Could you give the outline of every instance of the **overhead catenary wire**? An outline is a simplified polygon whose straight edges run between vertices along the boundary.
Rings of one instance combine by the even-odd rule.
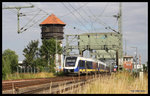
[[[107,3],[104,8],[100,15],[98,16],[102,16],[102,15],[104,12],[108,5],[108,3]],[[89,8],[90,14],[91,12],[94,17],[95,17],[93,13]],[[96,39],[94,39],[97,45],[99,45]],[[105,23],[101,23],[105,26],[107,25]],[[111,55],[108,51],[108,53],[112,58],[112,53]],[[96,20],[95,18],[94,23]],[[91,20],[91,19],[90,18],[90,20]],[[92,25],[91,26],[92,28]]]
[[[100,24],[106,27],[105,28],[105,29],[109,29],[115,31],[113,32],[119,33],[117,31],[112,28],[107,24],[103,22],[100,18],[96,17],[91,10],[87,7],[89,11],[93,16],[94,18],[95,16],[95,20],[93,21],[96,21]],[[103,9],[104,10],[106,9],[106,7]],[[105,12],[103,11],[102,12],[101,14]],[[107,5],[108,7],[108,4]],[[105,6],[106,6],[106,5],[105,4]]]
[[[75,10],[76,10],[76,11],[80,16],[82,19],[88,23],[90,22],[88,21],[84,18],[82,16],[78,11],[77,9],[76,9],[69,3],[70,6]]]
[[[88,3],[85,4],[80,6],[81,7],[76,8],[76,10],[74,10],[62,16],[59,17],[69,16],[68,15],[73,13],[74,12],[81,10],[83,10],[83,6],[84,8]],[[73,27],[73,28],[78,30],[79,31],[83,32],[84,30],[81,29],[77,27],[71,26],[73,25],[67,25],[72,27]]]
[[[13,9],[9,10],[9,11],[16,15],[17,13],[18,12]],[[7,7],[4,3],[3,5],[4,7],[3,8]]]
[[[30,28],[34,25],[38,23],[40,21],[48,15],[46,13],[46,15],[42,17],[42,18],[38,20],[34,23],[24,30],[25,31]]]
[[[45,17],[44,15],[42,18],[36,21],[32,20],[33,21],[35,22],[23,31],[25,31],[30,28],[37,23],[39,22],[37,21],[39,21]],[[44,12],[44,13],[48,14],[50,13],[48,13],[45,11],[44,11],[40,8],[34,5],[36,7]],[[87,4],[84,5],[78,8],[81,8],[85,6]],[[76,27],[75,28],[75,29],[80,30],[82,30]],[[37,11],[33,11],[31,12],[35,12]],[[40,15],[39,13],[38,15]],[[69,26],[71,26],[70,24]],[[32,3],[32,5],[33,5],[33,4]],[[75,9],[75,11],[76,11],[76,10]],[[30,18],[30,20],[31,20],[31,19]]]
[[[62,16],[60,16],[61,18],[69,15],[69,14],[73,14],[72,13],[77,11],[78,10],[84,9],[82,8],[85,7],[88,3],[85,4],[77,8],[77,10],[70,11],[70,12]],[[84,31],[85,33],[86,31],[76,26],[72,26],[70,23],[69,25],[66,26],[70,26],[70,27],[82,32]]]
[[[96,30],[93,25],[94,21],[95,22],[98,20],[94,19],[92,23],[92,21],[91,18],[92,20],[91,16],[87,16],[90,18],[92,24],[91,27],[93,27],[94,31],[96,31]],[[96,17],[95,16],[92,11],[88,8],[88,5],[87,7],[89,12],[87,12],[92,14],[92,16]],[[104,14],[104,9],[101,14],[100,14],[101,16],[103,12]],[[106,26],[103,24],[102,22],[103,26]],[[105,8],[106,10],[106,7]],[[84,12],[85,12],[85,11],[84,10]],[[86,14],[87,14],[87,13],[86,12]]]
[[[73,16],[78,20],[85,29],[89,31],[89,29],[87,29],[85,25],[80,21],[76,15],[74,15],[73,11],[72,13],[71,11],[63,2],[62,3],[67,10],[70,11]]]
[[[90,20],[91,26],[91,33],[92,31],[92,27],[94,31],[95,29],[93,25],[94,21],[93,23],[89,15],[84,9],[83,7],[82,10]]]
[[[80,16],[82,17],[81,14]],[[73,7],[73,9],[74,9],[74,8]],[[71,41],[72,41],[72,40],[71,39]]]
[[[75,17],[76,17],[76,19],[80,22],[83,27],[89,31],[85,26],[76,16],[77,15],[74,15],[72,11],[70,11],[70,9],[63,3],[62,3],[65,7],[65,9],[66,7],[68,11],[69,10],[72,15]],[[74,38],[71,38],[73,39],[68,41],[71,42],[74,43],[72,42]],[[73,9],[76,11],[78,10]]]
[[[16,12],[14,9],[10,9],[12,10],[8,10],[15,14],[17,14],[17,10]],[[30,11],[29,13],[33,15],[32,16],[34,15],[30,12],[37,12],[37,9],[36,11],[34,10],[35,11]],[[28,16],[23,16],[26,18],[31,19],[31,18],[26,17]],[[6,5],[4,3],[3,5],[6,7]],[[26,12],[22,12],[25,13],[26,13]],[[31,4],[30,3],[30,5],[31,5]],[[28,13],[28,12],[27,12],[27,13]]]
[[[34,17],[30,19],[28,23],[21,28],[21,30],[23,30],[25,26],[26,27],[32,20],[33,22],[33,19],[42,11],[40,10],[33,16]]]
[[[82,8],[83,12],[90,18],[90,21],[91,21],[91,30],[92,30],[92,27],[94,31],[96,31],[93,25],[94,23],[95,22],[97,21],[97,19],[93,20],[93,23],[91,19],[90,16],[88,16],[88,13]],[[108,3],[105,6],[101,13],[99,16],[102,16],[103,13],[104,13],[105,10],[105,11],[108,5]],[[88,9],[89,13],[91,13],[95,17],[92,11],[90,9]],[[106,24],[102,22],[101,23],[103,26],[106,26]],[[92,32],[92,31],[91,32]]]
[[[92,27],[94,29],[93,23],[95,22],[92,22],[91,18],[88,16],[90,14],[86,13],[85,9],[84,11],[82,7],[82,9],[83,11],[90,20],[91,21],[87,21],[80,13],[82,12],[79,13],[77,9],[76,9],[69,3],[71,7],[75,10],[77,10],[76,12],[78,13],[83,20],[91,25],[91,29],[90,32],[92,32]]]
[[[49,13],[40,8],[36,6],[30,2],[30,4],[31,4],[41,10],[48,15],[51,15]]]
[[[72,11],[67,13],[67,14],[61,16],[59,17],[64,17],[69,15],[72,14],[72,13],[77,11],[81,9],[89,3],[84,4],[83,6],[81,6],[75,10]]]
[[[95,21],[94,22],[98,20],[96,19],[100,19],[96,17],[90,9],[90,8],[87,7],[87,8],[94,18],[95,17],[97,18],[93,20]],[[106,26],[104,22],[102,22],[100,23],[104,26]]]
[[[40,19],[39,19],[36,21],[31,25],[23,30],[22,32],[25,31],[30,28],[36,24],[48,15],[50,14],[48,13],[42,9],[36,6],[31,3],[29,4],[31,4],[39,9],[40,9],[40,13],[42,11],[47,14],[45,15]],[[34,18],[39,14],[37,13],[31,20],[33,20],[33,18]],[[29,22],[30,22],[30,21],[29,20]]]
[[[109,3],[107,3],[102,11],[99,16],[102,16],[108,6]]]

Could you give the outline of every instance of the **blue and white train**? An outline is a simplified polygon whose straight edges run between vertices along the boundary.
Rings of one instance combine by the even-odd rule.
[[[76,56],[69,56],[65,58],[64,65],[64,73],[70,74],[74,73],[72,74],[80,74],[89,73],[87,74],[93,73],[108,72],[110,71],[108,70],[110,70],[108,65],[98,60],[92,59],[93,58],[88,58]]]

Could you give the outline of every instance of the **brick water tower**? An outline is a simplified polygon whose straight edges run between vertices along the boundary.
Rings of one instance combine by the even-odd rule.
[[[63,28],[66,24],[58,18],[53,14],[52,14],[46,18],[40,25],[42,31],[41,34],[41,36],[42,34],[41,39],[49,39],[54,38],[56,39],[56,45],[57,44],[60,44],[59,43],[57,43],[57,42],[60,42],[60,43],[61,48],[62,46],[62,41],[64,37],[63,36],[64,32],[63,31],[64,28]],[[56,58],[55,62],[56,66],[56,69],[59,69],[63,67],[63,59],[62,54],[60,55],[56,54]]]

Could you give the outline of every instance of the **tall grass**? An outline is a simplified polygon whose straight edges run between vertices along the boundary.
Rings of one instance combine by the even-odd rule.
[[[32,73],[20,73],[8,74],[10,75],[7,74],[5,78],[2,79],[5,80],[9,80],[22,79],[27,79],[38,78],[42,78],[55,77],[53,73],[42,72],[40,73],[34,73],[36,74]]]
[[[120,73],[113,74],[110,76],[102,76],[98,79],[97,79],[93,82],[89,84],[86,84],[86,87],[83,87],[87,89],[86,90],[78,92],[76,93],[79,94],[148,94],[148,74],[144,74],[143,81],[142,80],[141,81],[139,77],[135,77],[131,74],[127,72],[118,72]]]

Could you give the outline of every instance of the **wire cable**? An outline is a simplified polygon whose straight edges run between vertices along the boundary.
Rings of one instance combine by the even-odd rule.
[[[63,2],[62,3],[67,10],[70,11],[73,16],[76,17],[76,18],[81,24],[85,29],[89,31],[89,29],[87,29],[83,23],[78,19],[79,18],[75,16],[77,15],[73,15],[75,14],[71,11],[70,10]]]
[[[30,28],[37,23],[47,16],[49,14],[46,14],[46,15],[42,17],[42,18],[38,20],[27,28],[23,30],[25,31]],[[23,31],[22,30],[22,32],[23,32]]]
[[[115,31],[114,29],[110,27],[110,26],[103,22],[101,19],[95,16],[92,11],[87,7],[90,13],[93,15],[93,17],[95,17],[95,20],[94,21],[97,21],[100,24],[102,25],[105,26],[105,29],[109,29],[112,30],[117,33],[117,31]],[[101,12],[104,13],[104,11]],[[107,4],[108,7],[108,4]],[[105,7],[106,10],[106,7]],[[103,9],[104,10],[104,9]],[[99,21],[99,22],[98,21]]]
[[[87,15],[90,20],[91,26],[91,33],[93,28],[94,31],[95,29],[93,24],[95,23],[93,22],[92,21],[89,15],[84,9],[83,7],[82,10],[86,15],[86,17]]]
[[[49,15],[51,15],[49,13],[40,8],[36,6],[30,2],[30,4],[31,4],[41,10],[45,13]]]
[[[70,15],[72,13],[77,11],[78,10],[79,10],[88,4],[87,2],[86,4],[85,4],[82,6],[81,6],[75,10],[72,11],[67,13],[68,14],[66,14],[62,16],[59,17],[64,17]]]
[[[82,16],[78,11],[78,10],[73,7],[70,3],[68,3],[75,11],[76,9],[76,11],[80,16],[82,19],[88,23],[89,23],[86,19],[82,17]]]
[[[16,15],[17,13],[17,11],[16,11],[12,9],[10,10],[9,11]],[[2,8],[8,7],[4,4],[3,3],[4,7]]]
[[[109,3],[107,3],[104,8],[100,15],[98,16],[102,16],[106,9]]]
[[[32,20],[33,22],[33,20],[41,11],[40,9],[37,13],[37,14],[34,15],[33,18],[30,19],[28,23],[21,28],[21,30],[23,30],[25,26],[26,27]]]
[[[25,31],[33,26],[37,23],[48,15],[49,15],[49,13],[38,7],[36,6],[38,9],[40,9],[40,11],[42,11],[47,14],[45,15],[40,19],[36,21],[31,25],[22,31],[22,32]],[[31,5],[35,6],[36,5],[34,5],[30,2]],[[38,15],[36,15],[33,17],[34,18]],[[33,20],[34,19],[32,19],[32,20]]]

